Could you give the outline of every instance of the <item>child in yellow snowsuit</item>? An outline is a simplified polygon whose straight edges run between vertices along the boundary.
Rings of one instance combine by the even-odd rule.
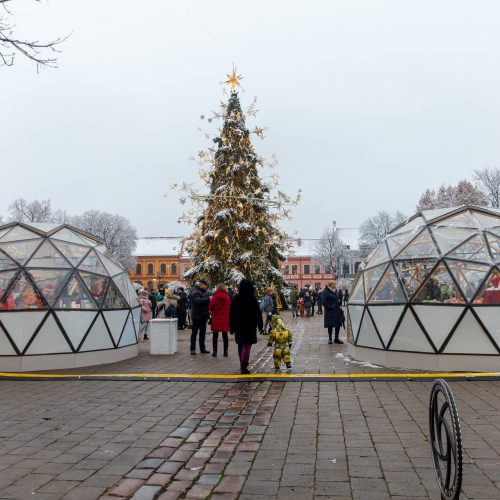
[[[273,318],[273,327],[269,335],[268,346],[272,346],[274,343],[274,352],[273,354],[275,371],[279,371],[283,361],[289,370],[291,367],[291,353],[290,349],[292,345],[292,333],[285,325],[279,315],[275,315]]]

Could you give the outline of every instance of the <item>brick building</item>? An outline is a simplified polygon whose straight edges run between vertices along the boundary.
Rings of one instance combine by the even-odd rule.
[[[185,250],[186,242],[184,237],[146,237],[138,239],[135,254],[137,261],[135,272],[130,273],[131,281],[137,281],[148,287],[157,287],[165,283],[182,282],[181,277],[190,265],[190,259]],[[333,278],[333,274],[315,263],[314,258],[315,249],[318,239],[292,238],[289,242],[290,248],[287,260],[283,262],[281,269],[286,280],[292,284],[296,284],[301,288],[307,285],[323,288],[326,283]],[[355,228],[336,228],[337,234],[348,250],[346,261],[339,263],[340,267],[337,271],[337,276],[341,285],[347,285],[355,275],[358,265],[363,259],[363,254],[359,249],[358,241],[359,231]]]

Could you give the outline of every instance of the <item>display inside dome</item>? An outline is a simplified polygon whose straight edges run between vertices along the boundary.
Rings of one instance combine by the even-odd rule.
[[[127,273],[102,244],[101,240],[68,225],[48,224],[24,224],[15,223],[0,227],[0,356],[70,353],[119,348],[137,343],[137,334],[140,311],[138,299]]]
[[[362,264],[354,282],[348,307],[352,338],[354,345],[379,349],[437,353],[455,353],[498,354],[500,343],[500,212],[496,209],[463,206],[448,209],[428,210],[417,214],[391,232]]]

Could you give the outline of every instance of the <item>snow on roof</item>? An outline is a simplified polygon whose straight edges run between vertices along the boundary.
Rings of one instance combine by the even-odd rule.
[[[137,239],[137,246],[133,255],[137,257],[148,256],[176,256],[180,254],[183,248],[183,237],[145,237]]]

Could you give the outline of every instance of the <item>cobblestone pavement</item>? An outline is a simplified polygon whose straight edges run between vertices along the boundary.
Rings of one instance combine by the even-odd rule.
[[[229,358],[222,357],[222,342],[219,338],[218,356],[215,358],[208,354],[190,355],[190,330],[178,331],[178,352],[173,355],[149,355],[149,342],[140,343],[141,352],[138,357],[113,364],[57,371],[63,373],[79,373],[83,374],[98,373],[166,373],[189,374],[232,374],[240,372],[236,345],[232,336],[230,336]],[[323,316],[315,316],[308,318],[292,318],[291,312],[283,312],[282,316],[292,330],[294,336],[292,373],[371,373],[404,371],[375,366],[369,363],[356,361],[347,355],[346,331],[341,330],[341,339],[346,343],[342,345],[336,344],[329,345],[326,331],[323,327]],[[272,355],[273,349],[267,346],[267,336],[258,335],[258,345],[253,346],[250,369],[255,373],[274,373]],[[207,332],[206,346],[211,351],[212,333]]]
[[[111,381],[32,381],[0,380],[0,499],[154,499],[201,498],[224,499],[397,498],[439,498],[428,439],[428,403],[431,381],[256,382],[223,383],[207,382]],[[500,381],[451,381],[462,423],[465,458],[463,497],[467,499],[500,499]],[[343,346],[329,345],[319,318],[299,318],[289,322],[294,331],[294,371],[308,373],[377,370],[344,357]],[[104,367],[106,372],[235,373],[238,367],[233,344],[230,358],[188,355],[186,340],[181,340],[179,354],[168,357],[143,354],[137,359]],[[252,370],[265,373],[272,370],[272,353],[261,340],[254,352]]]

